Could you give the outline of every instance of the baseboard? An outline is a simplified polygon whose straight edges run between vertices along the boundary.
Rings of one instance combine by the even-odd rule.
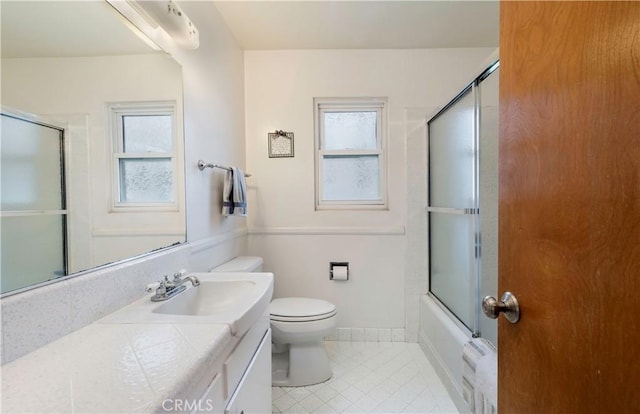
[[[345,328],[341,327],[336,329],[333,334],[324,338],[324,339],[329,341],[352,342],[406,342],[405,328]]]

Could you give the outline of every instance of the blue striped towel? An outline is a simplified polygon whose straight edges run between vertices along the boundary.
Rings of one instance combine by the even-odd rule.
[[[222,214],[225,216],[247,216],[246,189],[245,175],[243,170],[233,167],[226,173],[225,178],[223,192],[223,199]]]

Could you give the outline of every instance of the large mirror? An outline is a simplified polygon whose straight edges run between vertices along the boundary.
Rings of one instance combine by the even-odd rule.
[[[132,31],[121,16],[106,1],[1,1],[1,100],[2,106],[1,213],[1,294],[12,292],[186,241],[185,218],[182,109],[182,68],[170,56]]]

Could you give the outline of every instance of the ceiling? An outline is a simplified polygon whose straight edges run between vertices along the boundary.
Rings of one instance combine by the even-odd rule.
[[[454,0],[440,1],[417,0],[411,1],[315,1],[311,0],[295,1],[213,1],[243,49],[250,50],[298,49],[395,49],[428,48],[492,47],[498,47],[499,17],[499,1],[458,1]]]
[[[469,1],[456,0],[438,1],[421,0],[409,1],[347,1],[343,0],[323,1],[310,0],[290,1],[269,0],[251,1],[240,0],[224,1],[213,0],[241,47],[248,50],[301,49],[380,49],[498,47],[499,2],[479,0]],[[151,49],[123,24],[123,19],[104,1],[2,1],[1,6],[1,45],[2,57],[95,56],[152,53]]]
[[[154,51],[137,36],[123,23],[124,19],[105,1],[12,1],[0,0],[1,12],[1,50],[3,58],[56,57],[99,56],[153,53]]]

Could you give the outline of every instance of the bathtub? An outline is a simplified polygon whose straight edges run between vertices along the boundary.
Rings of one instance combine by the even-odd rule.
[[[471,332],[459,326],[440,306],[434,299],[427,295],[423,295],[420,300],[420,325],[418,339],[420,345],[429,360],[436,370],[452,399],[461,413],[468,413],[469,409],[462,397],[462,353],[464,344],[471,339]]]

